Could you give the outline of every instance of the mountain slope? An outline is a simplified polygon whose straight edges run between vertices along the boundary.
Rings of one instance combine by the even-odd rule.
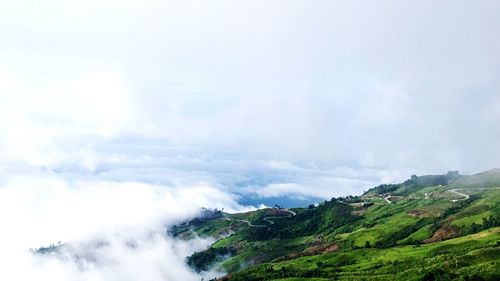
[[[317,255],[309,257],[301,257],[290,261],[274,263],[267,263],[252,267],[233,274],[228,280],[237,281],[282,280],[385,280],[389,278],[393,280],[440,280],[455,279],[461,277],[466,280],[497,280],[500,276],[500,228],[496,227],[476,234],[421,246],[407,246],[384,249],[365,248],[346,252]]]
[[[216,269],[230,273],[224,280],[327,280],[322,278],[378,280],[394,275],[401,280],[442,280],[458,278],[476,280],[495,280],[499,275],[500,245],[499,241],[500,209],[500,178],[497,182],[498,169],[476,175],[464,176],[452,171],[443,175],[412,177],[403,183],[376,187],[359,197],[333,198],[318,205],[288,210],[279,208],[265,209],[239,214],[220,213],[217,217],[194,221],[176,227],[171,233],[188,240],[191,235],[212,236],[218,239],[211,247],[188,258],[188,263],[197,271]]]

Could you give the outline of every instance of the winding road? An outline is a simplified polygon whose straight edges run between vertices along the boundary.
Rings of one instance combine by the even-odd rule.
[[[458,191],[460,189],[456,188],[454,189],[447,190],[444,192],[448,192],[453,193],[464,198],[459,199],[452,199],[451,201],[453,202],[467,200],[471,197],[469,195]],[[477,190],[496,189],[500,189],[500,187],[495,187],[493,188],[472,188],[473,190]],[[390,195],[389,195],[383,198],[388,204],[394,203],[389,200],[389,198],[393,197]],[[429,192],[431,193],[424,193],[424,198],[426,199],[430,199],[430,197],[433,192]]]
[[[275,222],[270,219],[276,219],[289,218],[295,216],[296,214],[295,212],[288,209],[283,209],[282,211],[288,212],[292,215],[287,217],[279,216],[274,216],[264,217],[263,220],[267,221],[271,226]]]
[[[273,225],[275,222],[270,219],[276,219],[289,218],[295,216],[296,214],[295,212],[288,209],[284,209],[280,211],[282,211],[287,212],[291,214],[291,216],[285,216],[287,217],[281,216],[273,216],[265,217],[262,219],[269,223],[270,224],[268,225],[258,224],[252,224],[250,221],[246,220],[239,219],[223,218],[221,219],[228,220],[233,220],[243,222],[247,224],[248,224],[249,227],[260,228],[269,227],[269,225],[271,225]]]
[[[450,192],[463,197],[465,198],[461,199],[459,200],[466,200],[470,198],[470,196],[469,195],[456,191],[459,189],[452,189],[448,191]]]

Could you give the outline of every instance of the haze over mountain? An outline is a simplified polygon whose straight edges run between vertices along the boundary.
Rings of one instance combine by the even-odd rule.
[[[0,264],[11,264],[8,271],[0,272],[0,279],[101,280],[137,280],[134,276],[145,271],[154,272],[150,280],[198,280],[198,276],[182,263],[185,256],[212,241],[183,242],[182,247],[163,236],[140,249],[168,249],[168,261],[178,265],[176,273],[154,270],[167,260],[155,250],[136,255],[136,259],[124,260],[120,246],[112,248],[102,266],[76,264],[38,257],[34,259],[26,249],[49,245],[58,241],[93,241],[104,235],[119,245],[189,218],[202,207],[223,208],[227,211],[246,211],[264,205],[303,206],[339,196],[360,194],[375,185],[402,181],[412,174],[437,174],[454,169],[469,175],[500,166],[500,60],[499,1],[422,1],[411,3],[396,1],[369,2],[280,0],[274,1],[161,1],[153,0],[137,1],[91,0],[79,3],[56,0],[41,1],[7,1],[0,5],[0,219],[4,224],[0,236]],[[136,272],[126,275],[123,270],[143,259]],[[119,235],[125,228],[131,235]],[[145,233],[134,232],[140,227]]]

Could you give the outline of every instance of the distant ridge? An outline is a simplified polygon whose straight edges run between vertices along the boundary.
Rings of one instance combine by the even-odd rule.
[[[500,187],[500,169],[497,168],[469,176],[464,176],[450,183],[451,186],[458,188],[493,188]]]

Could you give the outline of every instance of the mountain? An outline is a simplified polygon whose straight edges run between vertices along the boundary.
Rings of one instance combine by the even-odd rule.
[[[245,281],[270,280],[290,281],[351,280],[467,280],[500,280],[500,170],[496,169],[471,176],[461,175],[455,171],[441,175],[413,176],[403,183],[382,185],[372,188],[362,195],[336,198],[305,208],[284,209],[279,206],[244,213],[230,214],[215,210],[211,214],[174,227],[170,230],[171,234],[181,239],[189,239],[196,236],[213,237],[218,240],[205,251],[196,253],[187,258],[187,262],[195,271],[219,270],[228,274],[218,280]]]

